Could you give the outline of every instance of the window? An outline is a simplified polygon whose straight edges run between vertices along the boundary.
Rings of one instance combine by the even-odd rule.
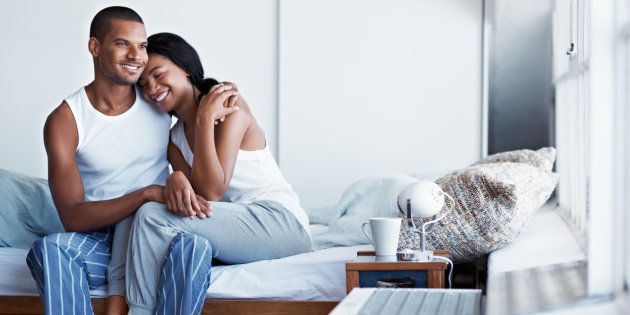
[[[585,19],[584,0],[562,0],[555,3],[554,14],[554,83],[556,91],[556,124],[557,170],[560,176],[558,191],[559,208],[564,218],[574,229],[579,234],[584,234],[586,230],[588,214],[587,199],[587,140],[586,107],[589,72],[589,61],[586,54],[588,45],[585,39]]]
[[[622,112],[622,120],[619,130],[621,134],[618,139],[622,147],[621,158],[623,173],[621,193],[623,197],[621,211],[624,223],[621,229],[625,234],[620,238],[623,242],[622,246],[624,254],[622,260],[625,277],[624,287],[627,289],[630,285],[630,193],[630,152],[630,112],[630,0],[623,0],[618,3],[617,16],[620,32],[617,41],[619,60],[618,69],[620,73],[618,76],[620,83],[617,85],[619,93],[617,93],[619,108]]]
[[[558,189],[560,210],[575,230],[587,236],[588,274],[588,291],[591,296],[612,296],[622,294],[628,296],[627,288],[630,283],[630,163],[630,50],[630,0],[556,0],[554,10],[554,80],[556,91],[556,141],[558,150],[557,169],[561,177]]]

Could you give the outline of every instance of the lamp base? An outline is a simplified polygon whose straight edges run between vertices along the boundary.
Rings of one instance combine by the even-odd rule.
[[[431,251],[426,251],[407,249],[403,249],[397,252],[397,256],[398,260],[405,261],[412,261],[427,262],[432,261],[433,257],[433,252]]]

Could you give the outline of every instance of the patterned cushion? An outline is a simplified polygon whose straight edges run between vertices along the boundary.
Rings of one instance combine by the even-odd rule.
[[[446,249],[450,250],[455,262],[469,261],[498,249],[512,242],[520,233],[522,229],[550,196],[555,188],[558,180],[557,174],[523,163],[504,162],[477,165],[453,172],[437,180],[437,184],[456,201],[457,205],[444,219],[437,223],[432,232],[427,235],[427,249]],[[398,248],[412,248],[416,249],[420,247],[420,236],[410,229],[410,225],[404,218]],[[427,220],[414,219],[418,227]]]
[[[491,155],[472,165],[478,165],[492,163],[508,162],[523,163],[542,168],[547,171],[552,171],[553,166],[556,156],[556,149],[552,147],[545,147],[535,151],[527,149],[503,152]]]

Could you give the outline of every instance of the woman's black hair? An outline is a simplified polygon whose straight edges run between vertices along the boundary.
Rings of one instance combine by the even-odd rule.
[[[217,80],[210,78],[204,78],[204,71],[199,56],[194,48],[181,37],[175,34],[165,32],[154,34],[148,37],[147,54],[158,54],[169,59],[179,67],[189,74],[189,77],[192,83],[202,94],[197,97],[207,94],[214,85],[218,84]]]

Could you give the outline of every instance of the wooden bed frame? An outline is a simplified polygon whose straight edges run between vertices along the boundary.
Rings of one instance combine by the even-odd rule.
[[[286,301],[264,300],[216,300],[206,299],[202,313],[203,315],[218,314],[287,314],[310,314],[314,315],[327,314],[340,302],[332,301]],[[39,297],[31,296],[0,296],[0,315],[28,314],[26,315],[43,314],[43,306]],[[105,298],[92,298],[92,303],[95,314],[105,314]]]

